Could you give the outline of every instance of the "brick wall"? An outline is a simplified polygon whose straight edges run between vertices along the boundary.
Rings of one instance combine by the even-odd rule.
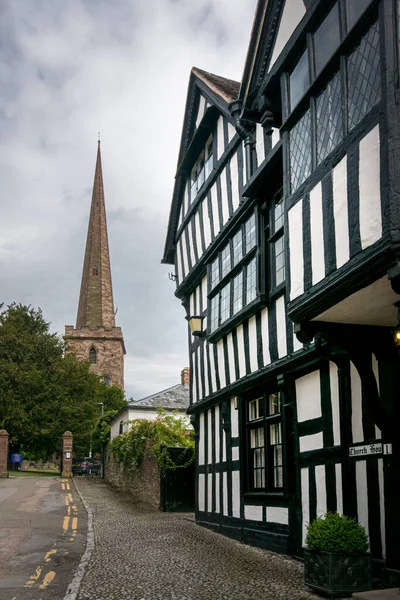
[[[7,465],[8,457],[8,433],[4,430],[0,430],[0,477],[4,478],[8,477],[8,463]]]
[[[107,453],[105,464],[105,478],[107,482],[116,487],[122,491],[130,493],[135,501],[139,502],[143,502],[156,508],[160,508],[160,474],[158,465],[151,451],[151,441],[148,440],[146,446],[144,457],[140,467],[132,473],[127,474],[122,465],[115,462],[110,451]]]

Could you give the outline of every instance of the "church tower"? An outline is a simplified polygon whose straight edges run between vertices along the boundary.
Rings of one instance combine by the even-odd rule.
[[[107,385],[116,385],[123,389],[124,385],[123,376],[125,347],[121,328],[115,326],[115,317],[107,229],[100,146],[99,140],[90,214],[77,315],[76,326],[65,326],[65,339],[68,352],[74,352],[79,359],[90,361],[92,371],[102,376]]]

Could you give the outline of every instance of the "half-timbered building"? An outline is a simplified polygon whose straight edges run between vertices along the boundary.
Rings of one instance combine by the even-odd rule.
[[[197,522],[242,541],[301,557],[307,523],[328,510],[355,516],[367,529],[376,576],[395,586],[400,574],[399,449],[399,390],[400,362],[394,335],[398,320],[397,302],[400,297],[400,244],[399,4],[398,0],[259,0],[241,84],[193,68],[191,75],[163,262],[174,265],[177,282],[176,295],[185,306],[192,333],[189,340],[191,383],[191,412],[197,433]]]

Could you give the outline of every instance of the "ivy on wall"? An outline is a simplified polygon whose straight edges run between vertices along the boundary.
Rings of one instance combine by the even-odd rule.
[[[178,413],[168,413],[161,407],[158,411],[158,418],[154,421],[143,419],[137,419],[129,422],[129,430],[117,436],[110,441],[110,448],[114,461],[123,465],[125,470],[130,471],[139,468],[143,460],[148,439],[152,452],[159,466],[161,476],[165,476],[167,471],[188,467],[195,459],[195,447],[193,431],[188,429],[187,420]],[[182,448],[182,454],[174,462],[168,452],[168,447],[177,447]]]

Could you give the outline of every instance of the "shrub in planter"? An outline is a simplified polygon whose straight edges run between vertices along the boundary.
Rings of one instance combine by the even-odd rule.
[[[349,595],[354,592],[363,591],[371,589],[371,558],[368,552],[368,538],[364,527],[355,520],[343,515],[328,512],[324,517],[319,517],[307,525],[306,543],[307,547],[304,552],[305,582],[308,587],[334,597]]]

